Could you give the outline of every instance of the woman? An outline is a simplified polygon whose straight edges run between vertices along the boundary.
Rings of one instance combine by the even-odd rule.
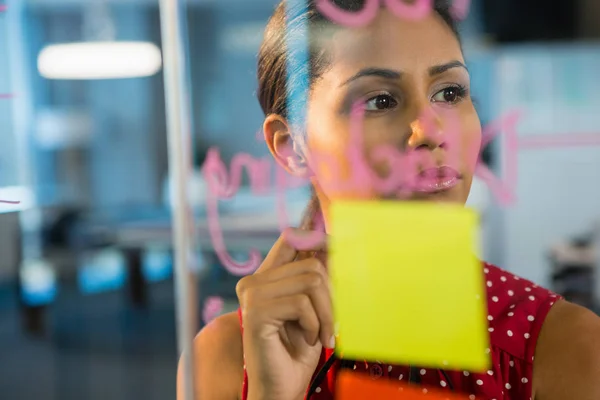
[[[259,55],[259,100],[265,113],[264,132],[271,153],[291,174],[300,174],[308,166],[311,154],[326,151],[340,161],[342,174],[347,174],[350,167],[342,154],[348,140],[351,105],[364,98],[366,114],[363,126],[364,153],[382,144],[390,144],[400,149],[426,152],[440,165],[445,165],[448,156],[445,138],[427,136],[418,117],[428,110],[440,115],[450,108],[459,116],[461,149],[478,147],[481,139],[480,123],[469,94],[469,74],[466,68],[456,28],[446,6],[438,2],[430,15],[419,21],[402,20],[383,8],[368,26],[354,29],[331,25],[311,3],[307,11],[297,14],[286,30],[284,5],[280,4],[269,23]],[[325,365],[335,345],[333,323],[324,254],[326,243],[320,243],[311,253],[297,252],[284,237],[279,239],[256,273],[241,279],[237,287],[241,312],[224,315],[205,327],[196,339],[194,347],[196,364],[195,377],[197,399],[206,400],[298,400],[305,397],[311,385],[311,399],[332,399],[335,374],[342,364]],[[541,400],[600,399],[600,321],[591,312],[565,301],[548,291],[490,265],[484,264],[488,295],[492,368],[483,375],[461,371],[444,371],[346,361],[343,367],[370,374],[375,379],[410,380],[425,385],[464,393],[472,398]],[[311,38],[310,89],[302,133],[289,120],[286,87],[288,54],[284,47],[289,35],[297,34],[302,17],[308,20]],[[420,200],[465,203],[469,192],[477,157],[461,151],[465,155],[453,169],[439,169],[440,175],[451,175],[452,180],[438,179],[430,189],[416,192],[411,198]],[[324,184],[329,171],[317,164],[312,181],[317,196],[310,207],[311,217],[322,216],[327,228],[329,204],[335,198],[376,197],[375,193],[332,190]],[[351,11],[360,10],[362,1],[339,0],[335,3]],[[385,167],[371,161],[372,169],[385,175]],[[283,150],[290,145],[296,151],[291,157]]]

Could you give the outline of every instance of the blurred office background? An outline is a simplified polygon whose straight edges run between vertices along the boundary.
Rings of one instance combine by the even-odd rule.
[[[172,268],[171,221],[163,77],[159,53],[161,43],[157,0],[9,0],[1,4],[0,25],[0,200],[21,200],[19,206],[0,203],[0,399],[174,399],[177,356]],[[482,213],[483,257],[513,272],[548,286],[593,309],[599,285],[595,241],[600,216],[598,174],[600,170],[600,78],[599,6],[592,0],[554,2],[543,0],[473,0],[469,17],[463,24],[464,43],[482,124],[489,124],[511,110],[523,109],[517,130],[520,138],[567,137],[566,146],[531,145],[519,151],[516,203],[500,208],[484,183],[477,181],[469,203]],[[263,119],[256,99],[255,61],[263,27],[277,0],[189,0],[187,5],[188,53],[190,62],[194,152],[196,171],[189,187],[198,229],[196,261],[201,311],[207,299],[223,298],[223,313],[235,309],[235,277],[224,270],[214,254],[205,228],[205,185],[198,172],[209,147],[217,146],[225,162],[241,150],[258,157],[268,154],[264,144],[255,138]],[[279,233],[272,192],[258,197],[245,185],[233,200],[220,203],[225,240],[234,256],[244,261],[250,247],[266,252]],[[137,55],[112,71],[103,70],[98,47],[74,49],[49,47],[60,43],[144,42],[128,51]],[[291,189],[285,198],[293,221],[297,221],[309,195],[307,188]],[[507,157],[497,139],[485,152],[485,161],[499,175]],[[76,79],[83,59],[96,66],[97,79]],[[146,76],[115,79],[114,74],[128,72]],[[570,143],[581,134],[589,134],[587,143]],[[56,68],[75,65],[67,72]]]

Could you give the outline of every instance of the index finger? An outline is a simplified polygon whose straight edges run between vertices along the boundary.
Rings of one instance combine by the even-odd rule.
[[[314,235],[315,232],[303,230],[296,228],[289,228],[283,232],[267,255],[264,261],[257,271],[258,272],[277,267],[294,261],[300,251],[310,251],[314,252],[321,251],[325,251],[327,247],[327,235],[323,233],[321,239]],[[290,242],[296,242],[296,240],[291,240],[290,235],[295,239],[300,239],[300,241],[305,241],[302,239],[310,239],[317,238],[312,243],[308,243],[312,246],[302,246],[299,249]]]

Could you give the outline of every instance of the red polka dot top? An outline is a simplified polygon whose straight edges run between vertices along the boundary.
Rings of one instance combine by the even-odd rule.
[[[537,340],[544,320],[550,309],[560,296],[492,265],[483,263],[487,286],[488,324],[491,348],[486,351],[491,353],[493,367],[485,373],[471,373],[467,371],[443,371],[424,368],[416,370],[421,385],[467,394],[470,399],[501,400],[529,400],[532,395],[532,377],[534,356]],[[410,368],[406,366],[390,365],[378,363],[354,362],[349,367],[360,373],[367,373],[374,379],[383,379],[402,382],[408,382]],[[335,379],[338,369],[335,364],[327,373],[327,378],[315,389],[309,400],[334,400]],[[315,373],[321,370],[324,363],[332,355],[332,350],[324,349]],[[244,369],[242,400],[247,400],[248,378]]]

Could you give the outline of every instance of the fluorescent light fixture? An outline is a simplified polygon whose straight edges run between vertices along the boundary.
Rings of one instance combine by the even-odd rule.
[[[105,79],[128,78],[152,76],[158,72],[162,66],[161,50],[154,43],[142,42],[83,42],[79,43],[58,44],[45,47],[38,56],[38,70],[43,77],[50,79],[68,79],[72,80],[83,79]]]

